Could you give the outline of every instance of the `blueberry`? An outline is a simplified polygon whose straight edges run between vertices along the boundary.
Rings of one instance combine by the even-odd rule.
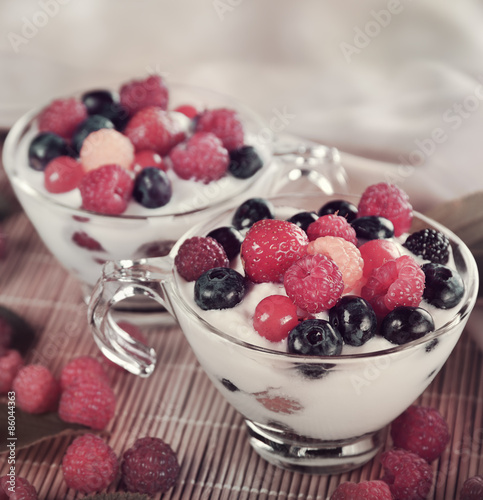
[[[238,387],[234,384],[228,379],[222,377],[221,382],[225,388],[231,392],[235,392],[239,391]]]
[[[232,226],[225,226],[214,229],[206,235],[213,238],[221,244],[224,249],[227,256],[229,260],[230,260],[237,256],[240,252],[241,245],[243,241],[243,236],[237,229]]]
[[[89,115],[101,114],[104,109],[117,102],[117,99],[114,93],[108,90],[100,89],[102,90],[95,90],[87,92],[82,95],[81,99],[85,106]]]
[[[394,344],[401,345],[418,339],[435,329],[433,318],[430,313],[424,309],[418,307],[400,306],[394,309],[387,314],[382,321],[380,330],[380,334],[389,341]]]
[[[229,152],[230,159],[229,168],[230,173],[236,178],[245,179],[251,177],[262,168],[263,164],[262,160],[255,149],[251,146],[246,145]]]
[[[164,171],[156,167],[146,167],[136,176],[132,196],[138,203],[147,208],[158,208],[164,206],[170,201],[172,194],[172,189],[171,182]]]
[[[236,271],[230,268],[220,267],[216,267],[205,272],[196,280],[194,290],[194,298],[197,305],[203,310],[224,309],[231,308],[238,304],[244,297],[247,291],[247,285],[244,277]]]
[[[32,141],[29,146],[28,153],[28,162],[30,167],[38,171],[43,171],[49,162],[53,159],[59,156],[74,156],[74,153],[66,141],[61,137],[51,132],[44,132],[37,135]]]
[[[336,214],[340,216],[345,217],[349,223],[353,221],[357,216],[358,210],[357,206],[345,200],[332,200],[323,205],[318,211],[318,215],[320,216],[332,214]]]
[[[287,220],[295,224],[305,231],[307,231],[308,226],[313,222],[319,218],[315,212],[298,212],[291,217]]]
[[[252,198],[241,204],[237,209],[232,219],[232,223],[235,228],[240,230],[250,228],[256,221],[264,219],[274,219],[273,207],[272,203],[265,199],[261,198]]]
[[[371,216],[365,216],[354,219],[351,223],[356,232],[357,238],[368,240],[379,239],[386,239],[394,237],[394,226],[391,221],[383,217],[369,215]]]
[[[442,264],[432,263],[427,263],[422,266],[425,277],[425,288],[423,293],[423,297],[427,302],[440,309],[448,309],[456,306],[462,300],[465,291],[465,287],[462,278],[457,272]]]
[[[295,328],[290,331],[288,338],[288,350],[290,353],[314,356],[332,356],[341,354],[343,342],[341,335],[332,327],[328,321],[317,319],[311,319],[300,322]]]
[[[76,152],[79,153],[82,146],[83,142],[88,135],[92,132],[100,130],[105,128],[110,129],[114,129],[115,127],[112,121],[105,117],[101,115],[91,115],[85,120],[79,124],[74,133],[72,139],[72,144]]]
[[[329,322],[341,335],[345,343],[349,345],[358,347],[364,344],[375,335],[377,327],[377,320],[376,315],[371,305],[364,299],[360,297],[352,295],[346,295],[340,299],[338,303],[329,310]]]

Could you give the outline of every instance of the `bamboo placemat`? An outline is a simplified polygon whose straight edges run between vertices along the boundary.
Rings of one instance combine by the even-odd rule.
[[[119,456],[135,439],[146,435],[157,436],[168,442],[177,453],[181,466],[181,475],[175,487],[164,495],[162,499],[287,499],[326,500],[340,482],[381,478],[382,471],[377,457],[360,469],[343,475],[321,476],[288,472],[268,464],[250,448],[242,419],[219,395],[201,369],[177,325],[156,327],[151,325],[143,327],[147,337],[159,354],[158,368],[150,378],[142,379],[112,367],[107,368],[118,400],[116,415],[107,428],[106,439]],[[0,229],[8,236],[8,255],[0,264],[0,305],[9,308],[26,320],[35,329],[36,341],[26,357],[26,361],[46,364],[57,376],[68,359],[81,355],[101,356],[87,328],[86,311],[77,282],[57,262],[40,240],[29,221],[16,203],[4,172],[0,170],[0,192],[12,201],[16,211],[0,224]],[[465,332],[444,368],[416,403],[438,408],[450,426],[452,439],[443,456],[434,464],[435,480],[429,499],[455,500],[466,478],[483,472],[483,355]],[[74,436],[59,436],[16,451],[16,474],[27,478],[36,488],[42,500],[76,499],[85,496],[68,489],[64,483],[60,466],[64,453]],[[0,476],[8,472],[5,455],[0,456]],[[0,429],[2,443],[6,438],[6,429]],[[117,482],[108,491],[117,491]],[[389,437],[385,448],[392,446]]]

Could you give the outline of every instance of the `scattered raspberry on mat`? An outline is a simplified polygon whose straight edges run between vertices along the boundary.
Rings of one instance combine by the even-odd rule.
[[[359,483],[347,482],[339,484],[330,497],[330,500],[392,500],[392,495],[388,485],[384,482],[379,480],[373,480],[369,481],[363,481]]]
[[[224,108],[219,108],[202,111],[196,121],[196,132],[210,132],[217,136],[222,142],[224,147],[229,151],[239,148],[244,145],[244,131],[240,116],[235,110]]]
[[[13,477],[5,475],[0,478],[0,500],[38,500],[38,495],[36,490],[27,479],[14,475]]]
[[[84,174],[84,170],[79,162],[73,158],[68,156],[59,156],[48,163],[44,171],[44,185],[48,192],[53,193],[65,193],[77,188]]]
[[[169,91],[163,79],[160,75],[152,75],[144,79],[133,80],[122,85],[120,89],[120,102],[123,108],[127,109],[131,115],[144,108],[151,106],[155,106],[164,110],[167,109],[169,97]]]
[[[40,132],[51,132],[65,138],[70,138],[74,132],[77,126],[87,118],[87,110],[84,104],[79,100],[75,98],[66,98],[64,99],[57,99],[51,102],[40,114],[38,118],[38,127]]]
[[[60,384],[62,390],[81,379],[88,378],[95,378],[109,384],[110,382],[108,377],[102,365],[98,360],[91,356],[86,355],[77,357],[69,361],[63,368],[60,375]]]
[[[479,475],[466,479],[461,490],[459,500],[479,500],[483,499],[483,476]]]
[[[13,381],[15,378],[19,370],[23,367],[24,363],[23,359],[20,353],[16,350],[12,349],[8,349],[0,358],[0,394],[7,394],[12,388]]]
[[[320,217],[309,225],[307,229],[307,234],[310,241],[312,241],[320,237],[327,236],[331,236],[340,237],[356,245],[357,245],[357,238],[355,229],[350,225],[345,217],[333,214],[328,214]]]

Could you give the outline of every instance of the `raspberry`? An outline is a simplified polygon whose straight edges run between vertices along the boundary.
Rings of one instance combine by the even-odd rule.
[[[382,182],[367,187],[361,196],[358,206],[358,217],[362,217],[372,215],[384,217],[388,219],[393,223],[395,236],[399,236],[404,233],[409,231],[412,221],[413,213],[411,204],[410,204],[408,195],[401,189],[395,185],[386,182]]]
[[[369,302],[373,307],[377,315],[382,317],[398,306],[409,306],[416,307],[420,304],[424,290],[425,282],[425,274],[412,256],[404,255],[394,260],[388,261],[380,267],[373,270],[361,292],[361,296]]]
[[[19,408],[28,413],[37,414],[55,410],[59,397],[60,387],[58,382],[47,367],[39,364],[32,364],[21,367],[12,383],[12,389],[16,394],[16,403]]]
[[[262,336],[273,342],[278,342],[286,338],[291,330],[298,324],[297,307],[289,298],[283,295],[270,295],[261,300],[256,307],[253,320],[254,329]]]
[[[87,136],[82,145],[80,152],[80,161],[85,172],[87,172],[108,164],[117,164],[124,168],[129,170],[134,159],[134,147],[130,140],[124,135],[113,129],[104,128],[97,131],[92,132]]]
[[[221,140],[211,133],[197,132],[189,140],[174,147],[169,155],[175,172],[181,179],[191,179],[202,182],[206,184],[219,179],[226,174],[229,164],[229,155],[227,150],[223,146]]]
[[[333,214],[328,214],[320,217],[309,225],[307,229],[307,234],[310,241],[312,241],[323,236],[333,236],[340,237],[356,245],[357,245],[357,238],[355,229],[348,223],[345,217]]]
[[[411,406],[391,423],[391,436],[395,447],[404,449],[415,453],[430,463],[440,457],[447,445],[450,439],[450,435],[448,425],[437,409],[424,407],[414,405]]]
[[[120,214],[125,211],[133,189],[133,180],[130,175],[125,169],[118,165],[113,164],[103,166],[87,173],[83,178],[79,186],[82,199],[82,208],[92,211],[105,214]]]
[[[20,353],[17,350],[11,349],[6,351],[4,355],[0,359],[0,394],[6,394],[11,390],[13,381],[15,378],[18,372],[24,365],[23,359]]]
[[[90,356],[80,356],[69,361],[62,369],[60,377],[60,381],[61,389],[63,390],[70,385],[81,379],[88,377],[93,377],[109,384],[109,379],[101,363],[96,359]]]
[[[143,169],[147,167],[156,167],[162,170],[167,171],[168,169],[167,164],[163,160],[161,156],[155,151],[151,150],[142,150],[135,153],[134,159],[130,167],[135,173],[139,173]]]
[[[24,478],[14,475],[12,479],[8,474],[0,478],[0,500],[5,500],[9,499],[14,500],[38,500],[37,490],[31,485],[29,481]]]
[[[44,171],[44,185],[48,192],[53,193],[65,193],[77,188],[84,174],[81,164],[73,158],[68,156],[59,156],[48,163]]]
[[[255,283],[270,282],[282,282],[285,271],[296,261],[306,254],[308,240],[305,232],[298,226],[287,221],[272,219],[262,219],[252,225],[246,235],[241,247],[241,257],[247,277]]]
[[[360,253],[357,247],[348,241],[340,237],[324,236],[310,242],[307,248],[307,253],[311,255],[316,254],[321,254],[331,258],[338,267],[342,274],[344,285],[344,293],[350,292],[360,281],[363,275],[363,267],[364,263]]]
[[[333,260],[325,255],[318,254],[314,255],[306,255],[291,265],[285,273],[284,280],[284,284],[287,294],[298,307],[312,314],[329,309],[334,306],[342,294],[344,285],[343,283],[342,274]]]
[[[87,110],[84,104],[76,98],[56,99],[41,112],[38,118],[38,127],[40,132],[51,132],[65,138],[70,138],[79,124],[87,118]]]
[[[90,493],[100,491],[108,487],[116,478],[119,468],[119,462],[115,453],[109,445],[102,439],[98,436],[88,433],[75,439],[67,449],[62,461],[62,467],[64,479],[68,487],[84,493]]]
[[[330,500],[392,500],[392,495],[388,486],[385,482],[378,480],[372,480],[370,481],[363,481],[359,483],[347,482],[339,484],[335,491],[330,495]]]
[[[88,250],[93,251],[104,251],[102,245],[96,240],[91,237],[86,233],[82,231],[78,231],[80,232],[75,232],[72,236],[72,241],[79,246]]]
[[[66,422],[82,424],[93,429],[101,430],[105,428],[114,415],[116,403],[116,398],[111,388],[106,383],[99,379],[86,377],[79,379],[65,388],[61,395],[59,406],[59,417]]]
[[[389,260],[394,260],[401,256],[400,251],[396,244],[391,241],[382,239],[375,239],[368,241],[359,247],[360,254],[364,262],[363,272],[363,276],[367,277],[372,273],[373,269],[377,269]]]
[[[447,264],[449,257],[449,240],[443,233],[431,228],[427,228],[410,234],[403,245],[414,254],[425,260],[440,264]]]
[[[123,133],[132,141],[136,151],[147,150],[153,150],[164,157],[174,146],[185,138],[185,134],[182,129],[181,121],[177,119],[174,115],[157,107],[147,107],[136,113],[129,121]]]
[[[145,437],[137,440],[132,447],[124,452],[121,468],[123,481],[128,491],[152,495],[158,492],[165,493],[174,485],[179,475],[180,467],[176,455],[169,445],[159,438],[151,437]]]
[[[275,413],[280,413],[290,415],[298,412],[303,409],[302,405],[296,400],[275,394],[269,390],[259,392],[253,394],[258,402],[264,406],[268,410]]]
[[[414,453],[400,449],[394,449],[383,453],[381,456],[381,462],[384,468],[384,475],[382,479],[388,484],[391,492],[395,500],[421,500],[426,499],[431,489],[433,480],[433,472],[429,464],[423,459]]]
[[[191,119],[195,118],[196,115],[197,117],[198,111],[195,106],[189,105],[180,105],[173,110],[175,111],[183,114],[186,116]]]
[[[121,86],[120,91],[120,102],[123,108],[127,109],[130,114],[133,114],[140,110],[149,106],[156,106],[166,111],[168,105],[169,93],[168,89],[160,75],[152,75],[147,78],[142,80],[135,80],[128,82]]]
[[[223,108],[205,110],[200,114],[197,120],[196,127],[196,132],[210,132],[217,136],[222,142],[224,147],[229,151],[239,148],[244,145],[244,134],[242,122],[238,114],[235,110]]]
[[[465,481],[461,490],[459,500],[481,500],[483,497],[483,476],[480,475],[469,478]]]
[[[229,262],[226,253],[221,244],[211,237],[196,237],[185,240],[181,245],[175,258],[175,265],[179,274],[187,281],[195,281],[207,270],[217,267],[229,267]]]

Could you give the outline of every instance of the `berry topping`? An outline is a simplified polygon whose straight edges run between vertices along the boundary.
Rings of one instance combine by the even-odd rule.
[[[229,163],[229,157],[228,152],[223,146],[221,141],[214,135],[210,133],[195,133],[185,142],[179,144],[171,150],[169,157],[172,163],[174,172],[182,179],[191,179],[202,182],[206,184],[219,179],[225,175],[227,171]]]
[[[449,239],[441,232],[431,228],[426,228],[408,236],[404,245],[409,251],[425,260],[440,264],[447,264],[449,257]]]
[[[251,177],[262,168],[263,164],[262,160],[253,146],[246,145],[230,151],[229,156],[230,157],[229,170],[234,177],[242,179],[246,179]]]
[[[120,93],[120,103],[131,115],[144,108],[154,106],[166,110],[168,105],[169,91],[160,75],[152,75],[147,78],[142,80],[134,80],[121,86]]]
[[[50,132],[45,132],[37,135],[32,141],[29,146],[28,153],[28,162],[30,167],[38,171],[43,171],[50,161],[59,156],[73,156],[73,153],[67,142],[62,137]]]
[[[368,302],[360,297],[352,295],[346,295],[341,298],[336,305],[329,310],[329,321],[333,328],[337,330],[341,335],[345,343],[349,345],[358,347],[364,344],[375,335],[377,327],[377,320],[375,312]]]
[[[394,260],[388,261],[378,268],[373,270],[361,292],[361,296],[365,299],[369,301],[378,316],[382,317],[398,306],[410,306],[415,307],[419,306],[422,298],[425,285],[425,276],[419,265],[412,256],[404,255]]]
[[[80,492],[87,493],[98,492],[108,487],[116,478],[119,468],[119,464],[117,456],[110,446],[101,438],[93,434],[88,433],[76,438],[67,449],[62,461],[62,468],[64,479],[68,487]]]
[[[11,390],[13,382],[18,372],[24,365],[23,359],[19,351],[12,349],[8,349],[0,358],[0,394],[7,394]]]
[[[318,214],[320,216],[332,214],[338,215],[344,217],[349,223],[357,217],[358,210],[356,205],[352,203],[345,200],[333,200],[326,203],[319,209]]]
[[[55,193],[65,193],[77,188],[84,174],[81,164],[73,158],[69,156],[59,156],[49,162],[44,171],[44,185],[48,192]]]
[[[247,291],[247,285],[244,277],[239,273],[231,268],[221,267],[217,267],[207,271],[200,276],[195,283],[194,292],[194,298],[197,305],[204,310],[223,309],[232,308],[242,301]]]
[[[483,476],[479,475],[480,476],[474,476],[466,479],[461,490],[459,500],[481,500],[483,497]]]
[[[195,118],[197,116],[198,112],[197,108],[191,105],[180,105],[175,108],[174,111],[177,112],[184,114],[186,116],[191,119]]]
[[[38,500],[38,496],[35,488],[24,478],[17,475],[5,475],[0,478],[0,500]]]
[[[381,460],[384,470],[384,476],[382,479],[388,484],[394,499],[395,500],[422,500],[426,499],[431,489],[433,478],[433,472],[429,464],[423,459],[414,453],[400,449],[395,449],[382,453]]]
[[[372,480],[370,481],[363,481],[359,483],[348,482],[340,483],[330,497],[330,500],[392,500],[393,498],[388,484],[380,480]]]
[[[424,309],[418,307],[402,306],[396,307],[385,316],[381,323],[380,334],[389,341],[397,345],[401,345],[420,338],[435,329],[434,322],[431,314]]]
[[[143,169],[147,167],[155,167],[160,169],[166,171],[168,170],[168,166],[163,160],[161,156],[156,151],[150,150],[143,150],[135,153],[133,162],[131,168],[135,173],[139,173]]]
[[[77,357],[69,361],[62,369],[60,377],[60,381],[61,389],[63,390],[73,383],[86,378],[95,378],[109,384],[109,379],[101,363],[96,359],[91,356],[86,356]]]
[[[303,212],[299,212],[295,214],[287,220],[297,225],[306,232],[310,224],[318,219],[317,213],[313,212],[309,212],[305,211]]]
[[[358,217],[373,215],[384,217],[388,219],[393,223],[395,236],[399,236],[404,233],[409,231],[412,221],[413,213],[411,204],[410,204],[408,195],[396,185],[384,182],[369,186],[362,194],[358,206]]]
[[[204,110],[197,119],[196,126],[196,132],[210,132],[217,136],[222,142],[224,147],[229,151],[237,149],[243,146],[244,142],[244,134],[242,122],[237,112],[234,110],[223,108]]]
[[[450,436],[448,424],[436,408],[434,408],[412,405],[392,422],[390,431],[394,446],[414,453],[430,463],[437,459],[442,455],[450,440]]]
[[[305,255],[308,243],[307,235],[301,228],[287,221],[272,219],[264,219],[254,223],[247,233],[241,247],[241,257],[247,277],[255,283],[270,282],[282,282],[285,271],[296,261],[301,257]]]
[[[245,201],[237,208],[232,219],[232,223],[235,228],[240,230],[249,228],[256,222],[263,219],[274,219],[273,206],[271,202],[262,198],[253,198]]]
[[[105,214],[120,214],[124,212],[130,199],[133,187],[133,181],[130,175],[125,169],[118,165],[113,164],[111,165],[105,165],[89,172],[84,176],[79,186],[82,199],[82,207],[83,209]]]
[[[174,485],[179,475],[180,467],[175,453],[168,444],[159,438],[151,437],[145,437],[137,440],[131,448],[124,452],[121,467],[123,481],[128,491],[152,495],[158,492],[165,493]]]
[[[172,194],[172,186],[170,180],[165,172],[156,167],[146,167],[135,178],[132,196],[138,203],[147,208],[152,209],[161,207],[165,205],[170,201]]]
[[[320,217],[310,225],[307,230],[307,234],[310,241],[312,241],[323,236],[335,236],[340,237],[356,245],[357,243],[356,232],[347,221],[344,217],[338,215],[330,214],[328,215],[324,215]]]
[[[342,274],[333,260],[325,255],[316,254],[314,255],[306,255],[292,264],[285,273],[284,280],[285,289],[287,294],[298,307],[312,314],[329,309],[334,306],[342,294],[344,285],[343,283]]]
[[[254,329],[263,337],[267,338],[270,342],[278,342],[286,338],[291,330],[298,325],[297,307],[289,298],[283,295],[270,295],[261,300],[256,307],[253,320]]]
[[[114,123],[111,120],[104,116],[98,115],[92,115],[79,125],[73,135],[72,140],[72,145],[75,151],[78,153],[80,152],[84,141],[91,133],[104,129],[114,129],[115,127]]]
[[[240,253],[241,245],[244,239],[241,233],[237,229],[232,226],[224,226],[215,229],[209,232],[207,236],[213,238],[221,244],[224,249],[229,260],[231,260],[236,257]]]
[[[371,274],[373,270],[378,268],[388,261],[397,259],[401,254],[397,245],[391,241],[383,239],[373,239],[366,242],[359,247],[360,254],[364,262],[363,272],[363,276],[367,277]]]
[[[295,328],[290,331],[288,338],[288,349],[289,353],[313,356],[332,356],[339,355],[342,350],[343,341],[340,335],[327,321],[319,319],[308,319],[298,324]]]
[[[390,220],[384,217],[370,215],[356,218],[351,222],[351,226],[355,229],[357,237],[364,240],[385,239],[392,238],[394,235],[394,225]]]
[[[422,267],[425,277],[426,284],[423,295],[424,299],[435,307],[442,309],[448,309],[456,306],[463,298],[465,290],[464,283],[460,275],[454,270],[441,264],[431,263],[425,263]]]
[[[102,245],[96,240],[91,237],[86,233],[82,231],[78,231],[80,232],[75,232],[72,236],[72,241],[77,245],[88,250],[93,251],[104,251]]]
[[[225,251],[221,244],[211,237],[203,237],[195,236],[184,241],[180,246],[174,261],[178,273],[187,281],[196,281],[204,272],[216,267],[229,267],[229,262]]]
[[[40,113],[38,117],[38,127],[40,132],[52,132],[67,139],[71,137],[78,125],[87,118],[87,111],[85,106],[79,99],[71,98],[56,99]]]

